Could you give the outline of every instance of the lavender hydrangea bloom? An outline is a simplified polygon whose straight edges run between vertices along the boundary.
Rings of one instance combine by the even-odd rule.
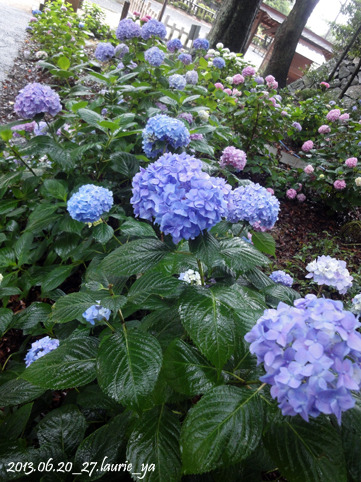
[[[302,127],[301,124],[295,121],[295,122],[292,123],[292,127],[293,127],[298,131],[300,131],[298,132],[302,131]]]
[[[25,357],[26,367],[29,367],[33,362],[47,354],[55,349],[59,346],[59,339],[52,339],[48,336],[47,336],[32,343],[31,347],[27,353]]]
[[[351,308],[353,313],[359,316],[361,316],[361,293],[357,295],[352,299],[352,308]]]
[[[208,230],[220,221],[227,211],[227,198],[231,189],[224,179],[211,177],[206,173],[202,171],[202,162],[182,152],[182,155],[166,154],[145,169],[141,168],[140,172],[133,177],[133,196],[130,201],[133,206],[135,216],[152,221],[160,225],[161,231],[172,236],[174,243],[178,243],[181,239],[193,239],[204,230]]]
[[[115,50],[112,44],[110,43],[98,43],[97,47],[95,51],[95,56],[99,61],[104,62],[109,61],[114,55]]]
[[[247,158],[245,152],[239,149],[237,149],[233,146],[229,146],[224,149],[220,158],[220,167],[224,167],[228,165],[232,166],[239,171],[243,170],[247,162]]]
[[[167,43],[167,50],[172,53],[183,48],[183,45],[179,38],[175,38],[170,40]]]
[[[30,83],[21,90],[16,98],[14,108],[15,112],[21,117],[25,119],[33,118],[36,114],[47,113],[54,116],[62,110],[59,95],[48,86],[37,83]]]
[[[34,135],[37,136],[42,135],[46,135],[48,131],[48,126],[46,122],[42,121],[40,121],[34,128]]]
[[[193,122],[193,117],[191,113],[184,112],[180,114],[179,113],[178,118],[180,118],[185,120],[190,124],[194,123]]]
[[[103,307],[99,304],[96,305],[93,305],[86,310],[82,315],[85,319],[88,322],[92,325],[94,325],[96,320],[97,321],[101,321],[105,318],[108,322],[111,312],[109,309]],[[98,304],[101,301],[97,301]]]
[[[103,213],[108,212],[111,208],[113,204],[113,193],[109,190],[105,188],[91,184],[87,184],[80,187],[79,191],[71,196],[67,204],[67,209],[71,217],[76,220],[81,222],[92,223],[99,220]]]
[[[136,23],[132,20],[127,18],[120,21],[116,31],[116,37],[120,40],[122,41],[128,39],[136,38],[141,36],[141,27]]]
[[[310,416],[315,418],[322,413],[335,415],[340,424],[342,412],[352,408],[355,404],[351,391],[355,390],[359,391],[361,387],[361,336],[357,331],[361,324],[351,312],[344,311],[342,302],[323,298],[318,298],[314,295],[308,295],[303,299],[296,300],[293,307],[281,302],[276,309],[265,310],[264,314],[245,337],[246,341],[250,343],[250,352],[256,354],[258,363],[264,363],[266,374],[259,380],[271,384],[271,396],[277,399],[283,415],[295,416],[299,413],[307,422]]]
[[[169,87],[178,90],[184,90],[184,89],[186,85],[186,80],[184,76],[177,74],[173,74],[175,75],[171,75],[168,79],[169,83]]]
[[[36,122],[34,121],[29,123],[16,125],[17,126],[12,126],[11,129],[13,131],[14,135],[14,137],[20,137],[20,134],[18,134],[18,131],[24,131],[28,133],[32,133],[34,130],[36,126]]]
[[[288,274],[281,270],[276,271],[272,272],[269,278],[276,283],[282,284],[282,285],[290,287],[293,285],[293,278]]]
[[[157,20],[153,19],[150,20],[144,24],[141,30],[141,35],[144,40],[148,40],[152,37],[160,37],[158,38],[163,39],[166,37],[167,33],[165,25]]]
[[[192,56],[190,54],[182,53],[178,56],[178,60],[180,60],[184,65],[188,65],[191,64],[192,60]]]
[[[151,158],[155,158],[164,152],[165,147],[167,151],[170,147],[174,149],[187,146],[190,142],[190,135],[188,130],[182,121],[170,117],[163,114],[159,114],[149,119],[143,132],[143,149],[146,155]]]
[[[197,38],[199,39],[195,39],[193,43],[193,48],[197,50],[201,49],[208,50],[209,48],[209,42],[207,39],[203,38]]]
[[[191,141],[195,141],[193,140],[200,141],[204,139],[204,138],[203,134],[197,133],[193,133],[195,134],[190,134],[190,137]]]
[[[188,71],[185,76],[187,83],[188,84],[192,85],[196,85],[198,82],[199,76],[198,78],[198,73],[194,70],[190,71]]]
[[[118,45],[117,45],[114,50],[114,56],[119,59],[123,58],[123,56],[129,53],[129,48],[126,44],[122,43]]]
[[[255,82],[260,85],[263,84],[264,84],[264,78],[260,76],[256,76],[254,79]]]
[[[165,56],[164,52],[157,47],[153,47],[145,51],[144,56],[145,56],[145,60],[149,62],[150,65],[155,66],[160,66],[164,61]]]
[[[215,57],[212,62],[215,67],[220,69],[224,68],[226,64],[224,59],[221,57]]]
[[[344,261],[338,260],[329,256],[322,255],[307,265],[306,268],[310,273],[305,278],[313,278],[313,281],[320,285],[326,284],[325,285],[334,287],[338,290],[340,294],[345,294],[352,285],[353,277],[349,273],[346,267],[346,262]]]
[[[256,229],[264,231],[272,228],[277,220],[280,207],[279,200],[263,187],[256,183],[252,183],[245,186],[238,187],[232,191],[229,200],[229,207],[228,220],[233,223],[241,221],[247,221]]]

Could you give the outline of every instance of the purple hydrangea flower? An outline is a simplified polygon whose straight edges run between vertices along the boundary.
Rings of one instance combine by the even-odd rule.
[[[239,149],[237,149],[233,146],[229,146],[224,149],[220,158],[220,166],[223,167],[227,165],[233,166],[237,171],[242,171],[247,163],[247,158],[245,152]]]
[[[141,30],[141,35],[144,40],[148,40],[152,37],[160,37],[158,38],[163,39],[166,37],[167,33],[165,25],[157,20],[153,19],[150,20],[144,24]]]
[[[226,64],[224,59],[221,57],[215,57],[212,62],[215,67],[220,69],[224,68]]]
[[[182,42],[177,38],[176,38],[169,40],[167,43],[167,50],[172,53],[173,53],[183,48]]]
[[[85,23],[83,22],[79,22],[78,26],[81,30],[82,29],[85,27]]]
[[[141,27],[136,23],[132,20],[127,18],[120,21],[116,31],[116,37],[120,40],[122,41],[128,39],[136,38],[141,36]]]
[[[145,169],[141,168],[140,172],[133,177],[133,196],[130,201],[133,206],[135,216],[152,221],[160,225],[161,231],[172,236],[174,243],[178,243],[182,239],[193,239],[204,230],[208,230],[220,221],[227,212],[227,199],[231,188],[224,179],[211,177],[206,173],[202,171],[202,162],[182,152],[180,155],[166,154]]]
[[[183,75],[175,74],[173,75],[171,75],[168,79],[169,83],[169,87],[178,90],[184,90],[184,89],[186,85],[186,80],[184,76]]]
[[[341,424],[341,413],[356,405],[351,392],[361,390],[361,335],[356,331],[361,325],[352,312],[344,311],[342,302],[323,298],[318,298],[314,295],[308,295],[303,299],[297,299],[293,307],[281,302],[276,309],[265,310],[264,314],[245,337],[246,341],[250,343],[250,352],[256,354],[258,363],[263,363],[266,373],[260,380],[270,384],[272,397],[277,399],[283,415],[294,416],[298,414],[306,421],[321,414],[334,414]]]
[[[186,147],[190,142],[190,135],[188,130],[182,121],[170,117],[162,114],[159,114],[149,119],[143,132],[143,149],[147,157],[154,158],[158,156],[164,152],[165,148],[168,152],[169,147],[175,149],[182,147]]]
[[[209,42],[207,39],[203,38],[197,38],[199,39],[195,39],[193,43],[193,48],[197,50],[201,49],[208,50],[209,48]]]
[[[272,228],[277,220],[280,207],[279,200],[263,187],[256,183],[252,183],[245,186],[238,187],[232,191],[229,200],[229,209],[228,220],[233,223],[241,221],[246,221],[250,223],[254,229],[258,229],[264,231]]]
[[[254,79],[255,82],[260,85],[263,84],[264,84],[264,78],[260,76],[256,76]]]
[[[340,294],[345,294],[350,287],[352,287],[352,282],[353,278],[349,273],[346,267],[346,261],[338,260],[329,256],[322,255],[317,257],[317,259],[308,264],[306,268],[309,273],[305,278],[311,278],[319,285],[325,285],[334,287],[338,290]]]
[[[251,66],[246,66],[242,71],[242,75],[245,77],[249,76],[250,77],[254,75],[255,75],[255,69]]]
[[[180,60],[184,65],[188,65],[192,63],[192,56],[190,54],[182,53],[178,56],[178,60]]]
[[[191,113],[183,112],[178,115],[178,118],[184,119],[185,120],[190,124],[194,123],[193,122],[193,117]]]
[[[165,56],[164,52],[157,47],[153,47],[145,51],[144,56],[145,56],[145,60],[149,62],[150,65],[155,66],[160,66],[164,61]]]
[[[109,61],[114,55],[115,50],[112,44],[110,43],[98,43],[97,47],[95,51],[95,56],[99,61],[104,62]]]
[[[293,127],[298,131],[300,131],[298,132],[302,131],[302,127],[301,124],[295,121],[295,122],[292,123],[292,127]]]
[[[29,123],[16,125],[17,126],[12,126],[11,129],[14,133],[14,137],[20,137],[20,134],[18,134],[18,131],[24,131],[28,133],[32,133],[34,130],[36,126],[36,122],[34,121]]]
[[[109,309],[103,307],[99,304],[96,305],[93,305],[86,310],[82,315],[85,319],[88,322],[92,325],[94,325],[96,320],[97,321],[101,321],[105,318],[108,322],[111,312]],[[98,304],[101,301],[97,301]]]
[[[76,220],[81,222],[92,223],[99,220],[102,215],[110,210],[113,204],[113,193],[109,190],[103,187],[91,184],[87,184],[80,187],[77,193],[73,194],[67,203],[67,209],[71,217]]]
[[[48,131],[48,126],[46,122],[42,121],[41,121],[35,126],[34,130],[34,134],[35,136],[46,135]]]
[[[14,108],[16,114],[25,119],[33,118],[36,114],[47,113],[54,116],[62,110],[59,95],[48,86],[37,83],[30,83],[21,90],[16,98]]]
[[[117,45],[114,50],[114,56],[119,59],[123,58],[123,56],[129,53],[129,48],[126,44],[122,43],[118,45]]]
[[[196,85],[198,82],[198,73],[194,70],[190,71],[188,71],[185,76],[187,83],[188,84],[192,85]]]
[[[195,134],[190,134],[190,137],[191,141],[196,140],[196,141],[200,141],[204,139],[204,138],[203,134],[197,133],[193,133]]]
[[[271,272],[270,279],[276,283],[282,284],[282,285],[290,287],[293,285],[293,278],[288,274],[281,270]]]
[[[27,353],[25,357],[26,367],[29,367],[33,362],[47,354],[55,349],[59,346],[59,339],[52,339],[48,336],[47,336],[32,343],[31,347]]]

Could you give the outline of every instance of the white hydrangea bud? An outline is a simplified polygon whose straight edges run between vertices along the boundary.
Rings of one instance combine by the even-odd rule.
[[[223,49],[224,45],[223,43],[219,42],[218,44],[217,42],[216,48],[219,49]]]
[[[233,78],[231,77],[227,77],[226,80],[227,83],[232,84],[233,84]]]
[[[199,116],[201,120],[206,121],[208,121],[209,117],[209,112],[204,110],[200,110],[198,114],[198,116]]]
[[[356,186],[361,187],[361,177],[359,177],[355,179],[355,182]]]
[[[201,285],[201,278],[200,273],[191,269],[190,269],[182,273],[180,273],[179,279],[190,284],[195,285]]]
[[[217,52],[213,49],[209,49],[207,53],[207,55],[211,55],[212,56],[216,55]]]
[[[228,48],[222,48],[222,52],[225,53],[230,53],[230,49]]]

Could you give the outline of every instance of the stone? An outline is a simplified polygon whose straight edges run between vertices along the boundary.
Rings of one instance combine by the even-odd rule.
[[[292,91],[295,91],[304,89],[305,85],[303,79],[301,78],[297,80],[289,85],[288,87],[292,89]]]
[[[348,88],[345,94],[349,97],[354,100],[361,99],[361,85],[356,85]]]
[[[341,88],[345,87],[349,80],[348,78],[343,78],[341,82],[340,88],[341,86]]]
[[[338,77],[339,79],[343,79],[349,76],[351,72],[350,71],[346,66],[341,64],[341,65],[338,72]]]
[[[352,63],[355,65],[356,65],[360,62],[360,58],[358,57],[357,57],[353,59]]]
[[[349,97],[345,96],[344,96],[342,100],[343,100],[343,104],[345,108],[349,109],[350,107],[354,105],[355,101]]]

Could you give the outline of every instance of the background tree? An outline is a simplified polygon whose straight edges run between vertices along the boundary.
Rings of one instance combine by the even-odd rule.
[[[212,48],[220,41],[233,52],[241,52],[243,53],[255,18],[259,10],[262,0],[244,1],[246,0],[224,0],[218,13],[214,24],[208,36]]]
[[[294,0],[264,0],[264,3],[274,8],[282,13],[286,15],[288,15],[291,10]]]
[[[309,17],[317,4],[320,0],[296,0],[293,8],[288,16],[277,30],[274,42],[274,46],[272,55],[264,71],[264,76],[271,74],[275,76],[281,88],[286,86],[287,77],[290,66],[300,37]]]
[[[349,0],[341,6],[340,14],[348,16],[347,24],[341,24],[334,22],[331,23],[331,29],[334,45],[334,49],[339,52],[342,52],[349,42],[361,24],[361,0]],[[352,46],[349,53],[350,57],[359,57],[361,53],[361,36],[358,36]]]

